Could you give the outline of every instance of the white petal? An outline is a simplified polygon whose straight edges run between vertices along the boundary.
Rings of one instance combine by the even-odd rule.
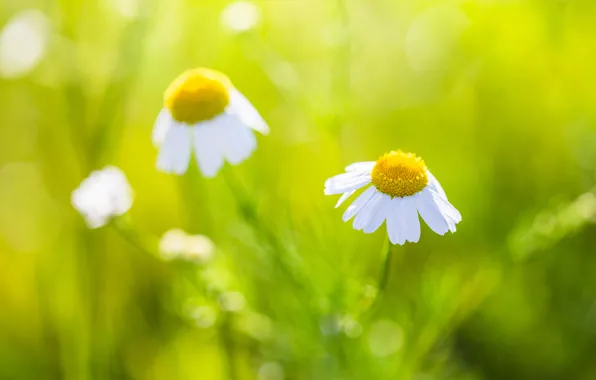
[[[236,165],[248,158],[256,148],[256,139],[252,130],[241,122],[235,115],[223,115],[215,119],[211,124],[217,135],[217,143],[221,149],[225,159],[232,164]]]
[[[357,230],[361,230],[368,224],[371,218],[374,211],[375,211],[378,204],[382,199],[382,193],[375,191],[375,193],[371,196],[369,200],[366,204],[356,216],[353,223],[353,228]]]
[[[437,179],[436,178],[429,170],[427,170],[428,180],[429,178],[428,185],[428,186],[440,195],[446,200],[448,199],[446,194],[444,190]]]
[[[387,220],[386,224],[389,237],[392,244],[397,244],[402,245],[406,242],[405,231],[402,231],[399,222],[399,213],[402,212],[401,207],[403,200],[401,197],[396,197],[391,200],[387,214]]]
[[[374,210],[371,210],[371,214],[370,218],[368,222],[363,229],[364,233],[372,233],[376,231],[383,223],[389,211],[391,203],[391,198],[389,195],[381,193],[381,198],[376,204]]]
[[[159,147],[163,142],[165,138],[167,133],[175,124],[175,122],[171,116],[168,110],[164,108],[159,113],[155,122],[152,135],[152,142],[155,147]]]
[[[364,191],[345,211],[342,218],[344,222],[346,222],[359,212],[366,204],[371,197],[376,191],[376,189],[373,185]]]
[[[210,178],[215,176],[223,164],[223,153],[217,141],[218,137],[217,125],[198,125],[193,129],[195,154],[196,160],[200,170],[204,176]]]
[[[251,128],[265,135],[269,134],[269,128],[267,124],[259,113],[249,100],[241,93],[237,89],[233,89],[230,93],[230,99],[229,112],[230,112],[238,116],[241,121]]]
[[[402,198],[401,206],[398,218],[398,223],[400,231],[404,233],[406,240],[414,243],[419,241],[420,235],[420,224],[416,207],[415,201],[411,195],[407,197]]]
[[[368,161],[364,162],[357,162],[347,166],[344,171],[350,172],[354,171],[359,172],[371,172],[376,163],[375,161]]]
[[[445,199],[431,189],[428,190],[432,195],[433,200],[438,207],[443,216],[445,217],[448,225],[449,230],[452,232],[456,232],[456,224],[462,221],[461,215],[458,210],[454,207]]]
[[[166,135],[158,155],[157,164],[158,169],[168,173],[172,173],[180,175],[186,172],[189,164],[191,153],[191,143],[190,128],[182,125],[175,125],[170,128]]]
[[[330,178],[326,180],[325,185],[324,194],[328,195],[345,193],[354,190],[356,190],[370,183],[371,179],[370,175],[354,172],[348,173],[343,173]]]
[[[442,214],[446,216],[454,222],[457,223],[461,222],[462,218],[459,212],[447,199],[443,197],[438,193],[431,189],[429,191],[432,195],[435,202],[439,207]]]
[[[338,185],[344,183],[350,182],[357,179],[361,178],[366,175],[361,174],[363,173],[353,172],[350,172],[346,173],[342,173],[329,178],[325,181],[325,187],[330,187]]]
[[[337,208],[346,200],[353,194],[357,191],[356,190],[352,190],[343,194],[342,195],[337,202],[335,206],[335,208]]]
[[[433,199],[433,195],[428,187],[421,192],[415,195],[414,197],[418,211],[428,226],[436,233],[443,236],[449,229],[447,219],[441,212],[438,206]]]

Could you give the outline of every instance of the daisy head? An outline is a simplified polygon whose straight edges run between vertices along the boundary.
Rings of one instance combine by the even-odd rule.
[[[443,189],[437,180],[427,168],[423,160],[413,153],[406,153],[400,150],[388,152],[376,161],[354,163],[345,168],[346,173],[337,175],[325,181],[325,195],[342,194],[336,205],[337,208],[348,198],[361,188],[367,187],[344,212],[343,220],[347,221],[354,217],[353,227],[366,233],[373,233],[386,221],[388,235],[391,243],[403,245],[406,241],[418,242],[421,233],[418,213],[431,229],[438,234],[443,235],[448,231],[455,232],[457,223],[461,222],[461,215],[449,202]]]
[[[267,134],[269,130],[268,126],[255,108],[232,84],[228,77],[217,71],[205,68],[199,68],[184,72],[169,86],[164,95],[164,106],[157,119],[153,133],[153,144],[159,148],[157,168],[162,171],[180,175],[186,172],[193,150],[199,168],[205,177],[214,177],[225,161],[235,165],[247,159],[256,148],[256,140],[252,130]]]
[[[104,226],[114,217],[122,215],[128,212],[132,205],[133,201],[133,192],[124,174],[119,168],[112,166],[107,166],[101,170],[92,172],[79,186],[72,194],[71,198],[71,202],[73,206],[84,218],[89,228],[98,228]]]

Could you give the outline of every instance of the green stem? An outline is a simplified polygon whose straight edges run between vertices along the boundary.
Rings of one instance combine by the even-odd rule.
[[[136,229],[128,215],[123,215],[112,220],[111,226],[126,240],[135,247],[144,252],[156,257],[160,257],[158,250],[158,243],[156,238],[143,234]]]
[[[339,136],[346,117],[346,111],[350,109],[349,101],[350,95],[350,76],[351,64],[350,55],[351,51],[349,31],[349,14],[347,6],[347,0],[337,0],[336,16],[337,28],[335,38],[337,38],[335,50],[335,55],[333,63],[332,86],[332,99],[334,99],[333,109],[333,122],[330,124],[334,135]]]
[[[387,237],[383,246],[384,260],[379,279],[378,288],[378,292],[379,292],[378,296],[384,291],[387,285],[389,278],[393,256],[392,249],[393,246],[390,242],[388,237]]]
[[[379,307],[388,284],[393,260],[394,253],[392,251],[393,246],[390,242],[388,237],[386,237],[381,253],[384,259],[380,271],[377,286],[377,292],[373,299],[365,306],[357,310],[356,314],[361,315],[362,321],[367,320],[373,316]],[[369,299],[367,296],[365,299]]]
[[[235,363],[235,359],[236,347],[231,329],[231,322],[230,320],[231,316],[227,315],[223,323],[220,328],[221,339],[223,348],[225,352],[227,364],[227,372],[229,380],[236,380],[239,378],[237,369]]]
[[[136,18],[127,25],[120,41],[118,59],[112,70],[110,78],[101,100],[98,113],[102,118],[94,124],[94,134],[89,146],[89,159],[93,167],[108,160],[111,155],[113,149],[117,144],[122,134],[122,125],[118,125],[118,117],[123,115],[123,110],[126,106],[128,96],[133,88],[140,71],[139,66],[142,61],[144,44],[140,43],[143,39],[150,27],[151,16],[154,12],[156,4],[155,0],[149,0],[144,2]]]

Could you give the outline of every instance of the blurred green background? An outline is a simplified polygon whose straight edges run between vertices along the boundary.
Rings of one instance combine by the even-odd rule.
[[[596,2],[590,0],[266,0],[243,3],[215,0],[5,0],[0,5],[0,379],[415,379],[596,379],[596,195]],[[155,171],[157,151],[151,144],[152,125],[162,105],[162,91],[182,70],[203,65],[224,71],[261,112],[272,129],[270,136],[258,136],[259,148],[247,162],[225,169],[235,176],[241,187],[230,188],[222,175],[210,180],[201,177],[194,163],[186,176],[176,177]],[[374,160],[386,151],[401,148],[421,155],[464,217],[455,235],[438,236],[424,225],[420,242],[395,248],[388,289],[371,307],[381,263],[385,227],[369,236],[341,222],[342,210],[333,208],[337,197],[323,197],[323,181],[354,161]],[[161,260],[130,243],[112,226],[89,231],[70,203],[70,195],[85,176],[109,163],[121,167],[137,194],[129,217],[149,245],[171,227],[209,236],[217,246],[213,260],[203,265]]]

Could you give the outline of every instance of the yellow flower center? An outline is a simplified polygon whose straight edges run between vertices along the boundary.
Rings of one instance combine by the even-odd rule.
[[[425,163],[422,159],[413,153],[405,153],[400,150],[387,153],[380,158],[376,163],[372,171],[372,182],[379,191],[393,197],[402,197],[414,195],[424,189],[428,183],[428,177]]]
[[[164,97],[164,104],[174,119],[179,122],[191,124],[211,119],[223,112],[229,103],[230,98],[229,90],[232,86],[230,81],[224,74],[217,71],[205,68],[199,68],[187,71],[174,80],[165,92]]]

